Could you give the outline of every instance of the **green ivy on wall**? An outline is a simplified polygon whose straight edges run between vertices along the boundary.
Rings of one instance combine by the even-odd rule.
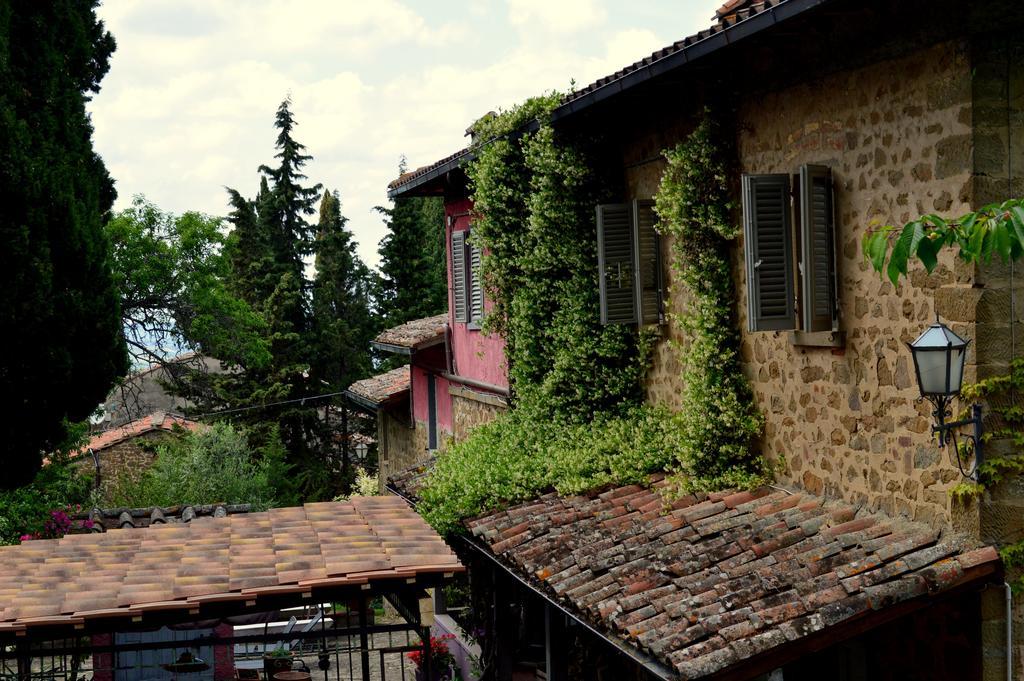
[[[602,165],[599,141],[567,136],[549,125],[548,114],[560,99],[555,93],[481,120],[473,127],[477,158],[468,167],[475,213],[469,238],[484,249],[484,286],[493,306],[484,323],[485,331],[504,336],[514,408],[440,455],[421,493],[420,513],[443,534],[461,530],[461,519],[555,490],[566,495],[607,485],[642,482],[649,472],[673,470],[680,490],[754,486],[771,474],[770,466],[751,447],[763,424],[740,368],[732,309],[733,294],[727,239],[734,237],[726,178],[727,151],[713,149],[711,122],[705,122],[688,142],[667,154],[669,166],[656,202],[666,233],[674,236],[676,273],[692,295],[691,311],[679,320],[687,336],[684,408],[681,414],[643,404],[643,381],[657,331],[600,323],[595,206],[617,198],[610,188],[616,171]]]
[[[540,417],[577,423],[589,421],[597,414],[620,411],[640,402],[646,358],[635,331],[623,326],[600,325],[595,205],[608,200],[609,191],[602,183],[602,173],[593,171],[597,162],[587,141],[563,139],[545,120],[560,98],[554,94],[532,100],[503,114],[483,119],[473,130],[478,141],[477,158],[468,168],[473,194],[475,215],[470,238],[485,249],[483,268],[487,295],[494,305],[485,324],[486,330],[504,335],[509,376],[517,409],[524,409]],[[527,121],[540,119],[540,129],[528,134],[517,133]]]
[[[742,371],[738,354],[739,338],[734,312],[735,292],[729,258],[729,243],[738,233],[729,189],[731,152],[713,118],[707,113],[689,138],[665,154],[667,163],[655,201],[659,231],[672,239],[672,267],[675,279],[686,288],[687,311],[682,315],[670,315],[673,322],[680,325],[689,345],[676,349],[684,365],[681,408],[675,418],[681,433],[681,447],[677,455],[676,480],[683,489],[710,489],[730,486],[751,487],[771,477],[771,465],[753,446],[764,425],[756,406],[750,386]]]

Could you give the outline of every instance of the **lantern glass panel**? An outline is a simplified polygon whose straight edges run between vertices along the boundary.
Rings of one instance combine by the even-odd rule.
[[[928,328],[910,345],[918,376],[922,395],[953,395],[959,393],[962,384],[963,370],[968,342],[956,334],[943,324],[937,322]]]
[[[938,395],[947,394],[947,349],[914,349],[913,357],[918,369],[921,393],[925,395]]]

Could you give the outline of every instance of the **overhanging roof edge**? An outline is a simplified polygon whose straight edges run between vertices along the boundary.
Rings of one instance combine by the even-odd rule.
[[[719,51],[756,34],[782,21],[788,20],[831,0],[782,0],[779,4],[722,29],[706,37],[636,69],[627,71],[620,76],[560,105],[552,110],[551,121],[563,120],[592,106],[644,83],[657,76]],[[412,178],[408,182],[389,188],[387,193],[389,200],[401,197],[459,167],[465,162],[473,160],[477,155],[471,148],[464,153]],[[536,120],[527,125],[536,126]]]

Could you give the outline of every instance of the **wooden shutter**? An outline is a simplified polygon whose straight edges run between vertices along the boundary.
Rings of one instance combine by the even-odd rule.
[[[633,239],[635,254],[634,270],[635,274],[635,287],[639,297],[638,304],[640,324],[653,324],[661,322],[662,284],[659,234],[655,231],[656,216],[654,212],[654,200],[634,200],[632,206],[633,230]]]
[[[835,247],[835,234],[833,200],[833,187],[830,169],[825,166],[805,165],[800,168],[800,224],[802,291],[802,322],[804,331],[830,331],[837,327]]]
[[[474,244],[470,244],[469,249],[470,255],[468,272],[470,285],[469,288],[469,322],[478,322],[483,319],[484,307],[484,300],[481,273],[482,259],[482,255],[480,247]]]
[[[454,322],[467,323],[467,275],[465,247],[465,231],[453,231],[451,237],[451,253],[454,317]]]
[[[599,281],[602,324],[635,324],[637,320],[635,288],[633,230],[629,204],[605,204],[597,206],[597,222]]]
[[[796,324],[794,309],[794,278],[790,210],[790,184],[788,175],[744,175],[742,180],[748,304],[748,329],[754,331],[795,329]]]

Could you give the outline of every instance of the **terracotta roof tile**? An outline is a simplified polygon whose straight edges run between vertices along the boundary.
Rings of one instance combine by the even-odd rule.
[[[346,391],[368,402],[379,405],[386,403],[409,391],[410,383],[410,366],[407,364],[384,373],[353,383]]]
[[[399,347],[414,350],[431,345],[444,339],[446,325],[448,320],[447,313],[431,317],[410,321],[382,332],[373,343],[380,345]]]
[[[207,505],[183,505],[167,507],[155,507],[135,508],[119,507],[102,509],[96,508],[76,514],[73,518],[78,521],[91,521],[91,526],[76,532],[104,532],[109,529],[124,528],[137,528],[170,524],[188,523],[207,518],[218,518],[241,513],[248,513],[252,510],[250,504],[211,504]]]
[[[997,573],[1000,559],[992,547],[971,548],[963,537],[943,537],[923,525],[856,513],[849,506],[807,495],[768,490],[718,493],[670,505],[658,502],[658,512],[640,513],[658,500],[650,490],[633,485],[611,489],[595,497],[561,497],[553,494],[466,522],[471,532],[501,560],[593,623],[658,658],[685,678],[700,678],[726,669],[750,657],[895,604]]]
[[[394,497],[368,497],[253,513],[239,513],[218,517],[204,517],[188,523],[156,524],[146,528],[115,529],[95,534],[68,535],[60,539],[27,541],[17,546],[0,547],[0,630],[16,625],[32,626],[73,623],[73,618],[127,616],[154,610],[188,608],[190,604],[255,598],[284,590],[302,591],[311,585],[334,586],[377,579],[407,578],[421,573],[454,572],[463,570],[454,554],[437,534],[401,500]]]
[[[98,434],[90,438],[89,442],[69,455],[73,458],[85,454],[91,449],[98,452],[127,440],[149,432],[158,431],[171,432],[177,428],[193,431],[203,427],[201,423],[190,420],[182,416],[169,414],[162,412],[155,412],[150,415],[127,424]]]

